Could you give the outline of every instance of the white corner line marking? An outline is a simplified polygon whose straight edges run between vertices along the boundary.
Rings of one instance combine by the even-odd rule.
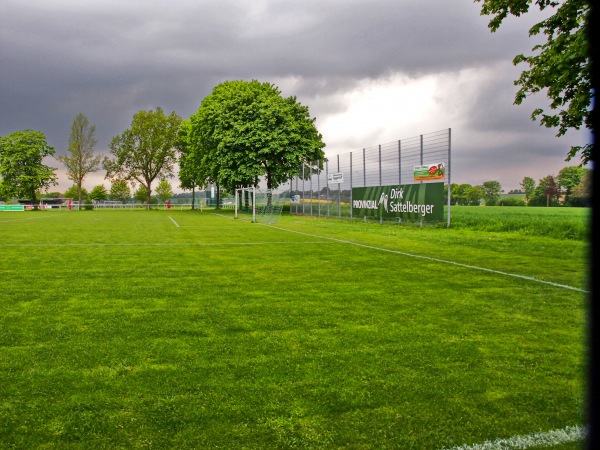
[[[578,442],[586,438],[587,433],[585,427],[573,426],[568,426],[562,429],[557,429],[545,432],[539,432],[526,435],[519,435],[508,438],[489,441],[479,444],[455,446],[443,450],[499,450],[526,449],[534,447],[547,446],[555,446],[566,443]]]
[[[345,240],[324,236],[316,235],[308,233],[292,230],[270,225],[273,228],[285,231],[312,237],[316,237],[346,244],[354,245],[359,247],[391,253],[411,257],[432,261],[440,263],[453,265],[470,269],[483,271],[526,280],[559,288],[585,293],[589,293],[589,291],[575,287],[542,280],[533,277],[496,270],[483,267],[475,266],[448,260],[441,259],[427,256],[409,253],[396,250],[382,248]]]
[[[168,217],[178,229],[180,226],[171,216],[168,216]]]

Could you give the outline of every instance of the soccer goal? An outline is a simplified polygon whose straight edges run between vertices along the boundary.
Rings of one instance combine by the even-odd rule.
[[[235,218],[238,219],[238,213],[241,212],[252,216],[252,221],[271,224],[276,223],[280,218],[283,207],[286,198],[281,196],[269,189],[263,189],[252,187],[246,187],[244,188],[236,189],[235,196]]]

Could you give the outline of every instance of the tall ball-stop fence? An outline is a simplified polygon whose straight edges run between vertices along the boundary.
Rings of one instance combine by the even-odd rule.
[[[353,193],[359,192],[356,188],[395,186],[404,188],[392,190],[392,196],[410,193],[412,185],[433,184],[444,184],[449,187],[451,178],[451,128],[440,131],[370,147],[344,154],[339,154],[325,160],[315,161],[305,165],[299,171],[299,175],[290,180],[289,185],[291,200],[290,210],[292,214],[326,217],[360,219],[364,217],[355,217],[357,202],[353,202]],[[436,177],[417,177],[418,168],[440,166]],[[450,200],[448,195],[446,208],[440,221],[444,220],[450,225]],[[381,193],[382,201],[388,210],[388,195]],[[378,220],[388,220],[391,216],[384,214],[379,214]],[[362,203],[358,206],[370,206],[367,202]],[[434,191],[434,186],[426,186]],[[380,192],[373,190],[376,195]]]

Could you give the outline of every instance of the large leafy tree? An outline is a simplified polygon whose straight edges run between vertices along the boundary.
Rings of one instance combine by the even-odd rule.
[[[104,185],[97,185],[91,190],[88,197],[95,201],[102,201],[107,199],[109,194]]]
[[[488,181],[484,182],[482,186],[484,190],[484,198],[487,206],[492,206],[496,205],[501,196],[502,188],[500,182],[494,180],[492,181]]]
[[[179,151],[179,172],[180,188],[192,191],[192,210],[195,206],[195,190],[205,186],[209,183],[211,179],[209,171],[210,165],[203,162],[203,158],[207,155],[200,149],[194,147],[191,137],[191,124],[189,120],[184,120],[181,124],[179,131],[179,138],[177,147]]]
[[[120,135],[113,138],[110,144],[110,152],[112,156],[104,158],[103,166],[107,173],[105,178],[114,179],[119,179],[137,182],[146,191],[146,204],[150,204],[151,200],[152,184],[155,179],[172,176],[174,165],[176,161],[176,150],[178,131],[182,119],[174,112],[167,116],[160,107],[155,110],[140,111],[133,116],[131,128],[126,130]]]
[[[216,183],[230,191],[242,185],[256,185],[258,178],[265,176],[268,189],[275,188],[298,172],[299,168],[304,164],[324,158],[322,137],[316,127],[307,107],[300,104],[295,97],[283,98],[275,85],[254,81],[227,81],[216,86],[210,95],[203,100],[198,110],[190,119],[190,145],[194,152],[199,152],[204,173]]]
[[[524,177],[522,182],[520,184],[523,190],[527,204],[529,204],[529,201],[533,194],[535,190],[536,185],[535,180],[531,177]]]
[[[481,200],[485,198],[485,191],[484,187],[480,185],[474,186],[469,185],[464,191],[464,198],[467,205],[472,206],[480,206]]]
[[[109,196],[113,200],[120,201],[124,203],[131,197],[131,192],[127,181],[120,179],[114,179],[111,184]]]
[[[69,199],[76,199],[79,197],[79,193],[81,193],[81,197],[80,198],[85,201],[89,198],[89,194],[87,190],[84,188],[78,188],[78,186],[74,185],[73,185],[68,189],[66,190],[64,196]]]
[[[82,184],[86,176],[90,173],[101,169],[101,157],[98,155],[94,155],[94,147],[97,142],[95,138],[95,125],[90,125],[88,118],[80,112],[73,121],[69,140],[68,149],[69,154],[59,156],[56,158],[66,166],[68,178],[73,181],[78,190],[76,197],[80,205],[82,200]]]
[[[569,200],[569,204],[573,206],[590,206],[592,195],[592,170],[586,170],[582,178],[580,183],[572,190]]]
[[[565,195],[565,203],[569,203],[573,191],[580,183],[585,174],[588,169],[584,168],[580,166],[569,166],[561,169],[558,174],[556,178],[558,182],[559,186],[561,190]]]
[[[555,180],[554,176],[549,175],[539,180],[529,204],[533,206],[545,206],[558,205],[560,197],[560,190],[558,185]]]
[[[33,204],[37,204],[39,191],[47,189],[52,185],[56,185],[55,169],[44,164],[43,159],[47,156],[56,154],[54,148],[47,144],[45,135],[39,131],[29,129],[15,132],[0,138],[0,197],[6,198],[15,197],[25,198],[31,200]]]
[[[538,107],[531,113],[532,120],[539,120],[540,124],[549,127],[558,127],[558,136],[562,136],[570,129],[579,129],[584,126],[594,132],[594,128],[591,115],[591,106],[594,95],[591,84],[591,73],[590,48],[587,29],[590,10],[590,0],[474,0],[482,3],[481,14],[493,16],[488,26],[495,32],[508,15],[520,16],[528,12],[533,3],[540,11],[551,7],[555,10],[554,14],[533,26],[529,32],[531,36],[544,34],[547,42],[533,47],[531,55],[518,54],[512,62],[516,65],[523,63],[529,66],[514,83],[519,89],[515,97],[515,104],[521,104],[524,99],[531,94],[545,91],[550,101],[549,111]],[[591,156],[591,143],[583,146],[573,146],[568,153],[567,161],[579,154],[583,163],[587,163]]]
[[[166,201],[170,200],[173,195],[173,191],[170,183],[166,179],[162,178],[159,182],[155,190],[157,196],[162,203],[166,203]]]
[[[140,185],[135,191],[133,195],[133,198],[138,201],[137,202],[142,204],[146,203],[146,205],[150,205],[151,201],[149,203],[147,197],[147,192],[145,188],[145,187]]]

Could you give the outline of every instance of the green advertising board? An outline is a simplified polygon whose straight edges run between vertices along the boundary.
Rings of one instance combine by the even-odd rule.
[[[434,183],[427,183],[404,185],[380,186],[352,188],[352,211],[353,217],[374,217],[388,219],[400,218],[404,220],[415,221],[444,221],[444,183],[439,181]]]
[[[24,211],[24,206],[22,205],[0,205],[0,211]]]

